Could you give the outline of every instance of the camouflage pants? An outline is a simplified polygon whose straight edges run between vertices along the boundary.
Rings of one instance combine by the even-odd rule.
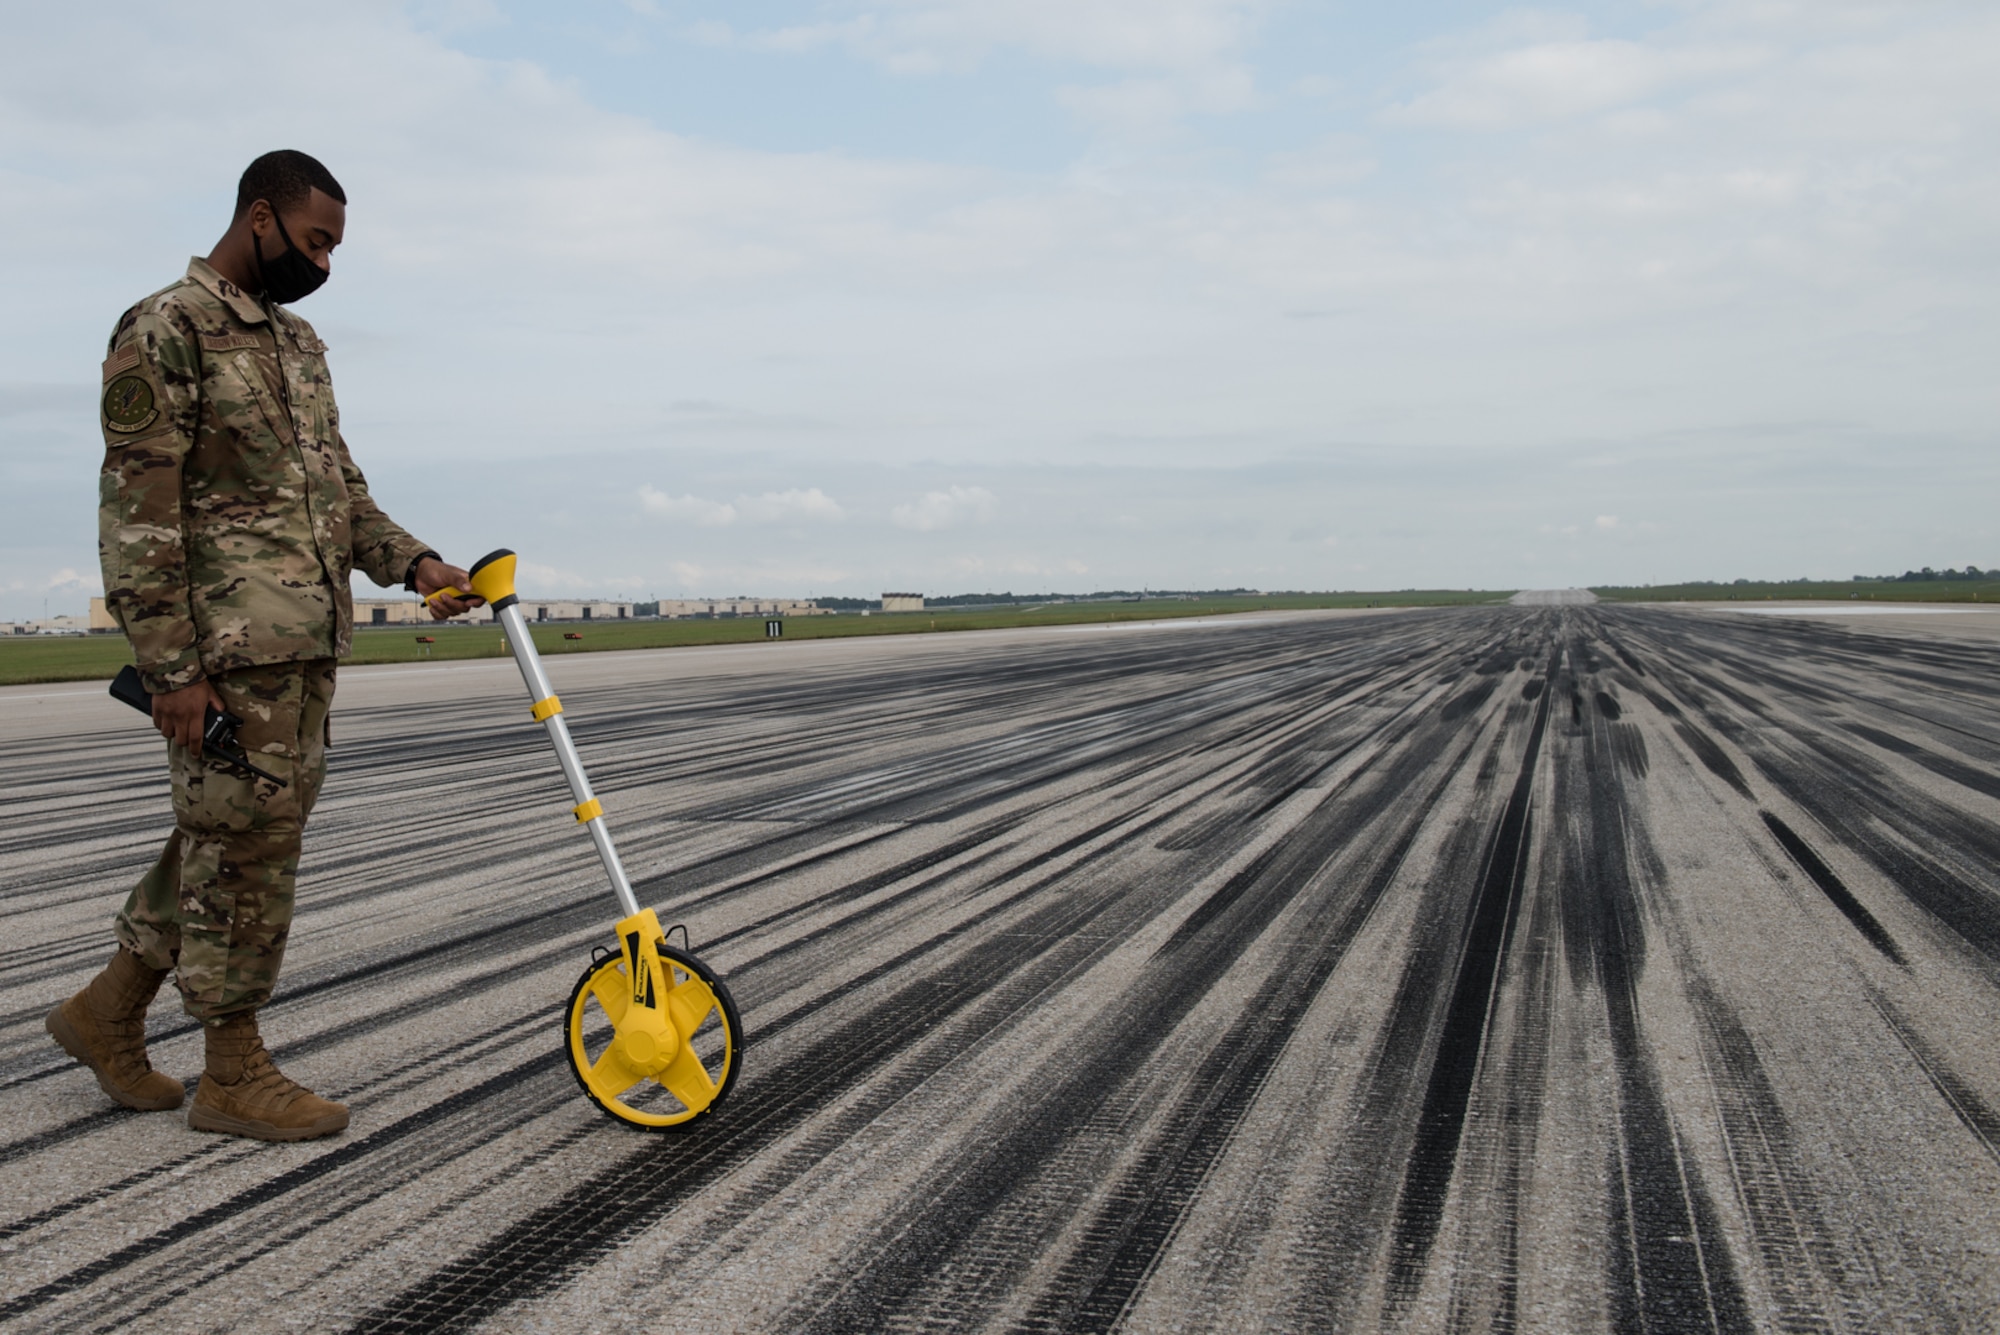
[[[292,917],[303,829],[324,779],[329,712],[335,688],[335,661],[319,660],[246,669],[210,679],[230,711],[246,720],[237,737],[254,765],[290,782],[286,788],[220,771],[171,742],[169,748],[176,827],[158,861],[132,892],[115,922],[116,938],[152,968],[174,970],[187,1014],[207,1023],[260,1007],[269,999],[279,971]]]

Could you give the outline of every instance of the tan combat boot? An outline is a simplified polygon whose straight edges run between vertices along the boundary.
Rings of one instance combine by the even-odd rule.
[[[151,1067],[145,1048],[145,1013],[167,972],[150,969],[134,954],[120,947],[104,970],[78,993],[48,1014],[44,1027],[66,1052],[93,1071],[102,1090],[119,1104],[138,1110],[166,1110],[181,1106],[184,1086]]]
[[[188,1115],[190,1128],[269,1141],[299,1141],[333,1134],[348,1126],[348,1108],[321,1098],[286,1077],[275,1067],[259,1035],[254,1013],[240,1013],[206,1029],[206,1068]]]

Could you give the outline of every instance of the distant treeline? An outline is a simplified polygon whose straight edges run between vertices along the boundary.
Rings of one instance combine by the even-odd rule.
[[[1853,576],[1853,582],[1920,582],[1962,580],[2000,579],[2000,567],[1983,571],[1975,566],[1969,565],[1961,570],[1949,568],[1934,571],[1930,566],[1917,571],[1908,571],[1901,575]]]
[[[1985,570],[1969,565],[1961,569],[1947,568],[1940,570],[1927,567],[1897,575],[1852,575],[1849,583],[1923,583],[1949,581],[2000,579],[2000,568]],[[1783,585],[1808,585],[1835,582],[1807,577],[1772,580],[1739,578],[1729,581],[1703,580],[1684,581],[1670,587],[1689,588]]]

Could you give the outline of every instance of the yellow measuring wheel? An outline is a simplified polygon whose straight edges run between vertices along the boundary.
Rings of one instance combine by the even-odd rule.
[[[634,988],[625,952],[605,952],[579,977],[564,1017],[564,1033],[571,1067],[586,1095],[606,1113],[637,1126],[662,1130],[687,1124],[725,1097],[739,1072],[740,1018],[725,985],[699,959],[656,942],[654,949],[664,975],[674,978],[662,1007],[677,1042],[666,1065],[655,1070],[632,1032],[621,1034],[619,1027],[642,989]]]
[[[618,950],[600,949],[572,993],[563,1021],[565,1047],[574,1073],[585,1093],[604,1111],[631,1126],[662,1131],[685,1126],[716,1107],[731,1090],[739,1072],[743,1048],[741,1019],[723,981],[693,954],[668,948],[654,910],[639,906],[567,728],[562,707],[543,668],[514,591],[515,553],[502,549],[483,558],[469,570],[470,591],[493,608],[533,701],[531,716],[546,728],[576,803],[571,812],[589,832],[624,916],[615,926]],[[461,590],[446,588],[430,597],[461,596]]]

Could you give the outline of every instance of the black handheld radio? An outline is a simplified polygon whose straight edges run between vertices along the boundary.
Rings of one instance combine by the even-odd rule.
[[[244,722],[242,718],[209,706],[205,716],[202,749],[203,757],[219,768],[246,778],[261,778],[280,787],[288,786],[287,782],[253,765],[235,737]],[[135,667],[127,664],[113,680],[108,691],[113,697],[150,717],[153,711],[153,696],[147,692]]]

